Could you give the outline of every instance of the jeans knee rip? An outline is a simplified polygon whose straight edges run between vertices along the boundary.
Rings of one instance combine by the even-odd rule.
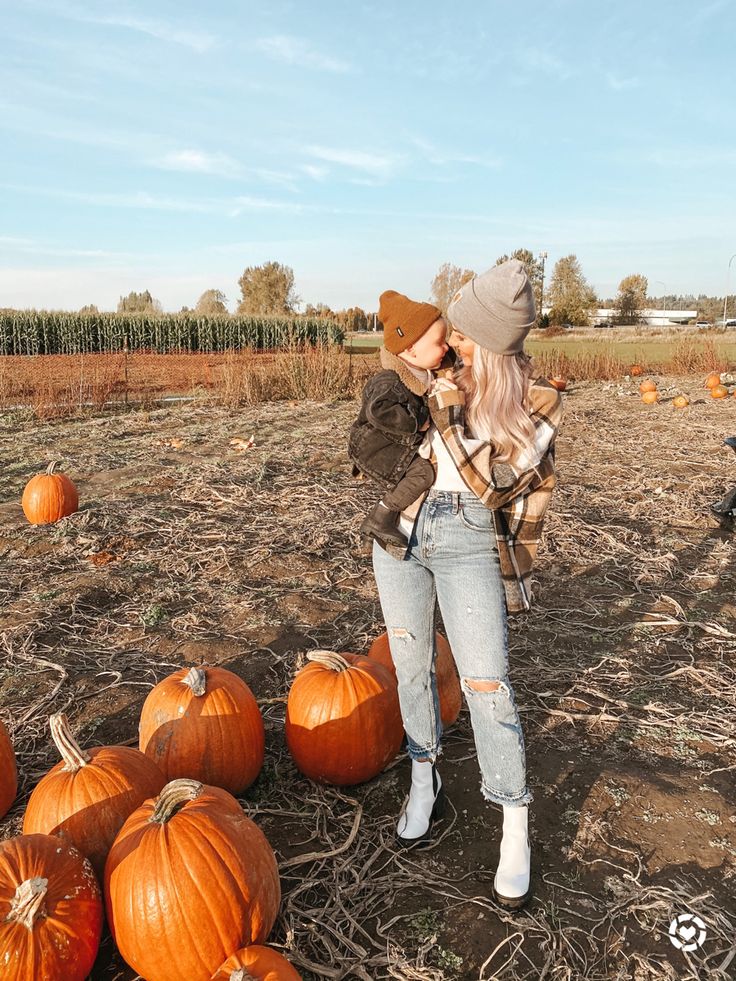
[[[391,635],[394,639],[412,641],[416,638],[405,628],[391,628]]]
[[[465,694],[472,696],[487,694],[495,694],[500,693],[510,698],[510,691],[508,686],[502,679],[474,678],[463,677],[461,680],[461,687]],[[476,687],[479,685],[487,685],[496,687]]]

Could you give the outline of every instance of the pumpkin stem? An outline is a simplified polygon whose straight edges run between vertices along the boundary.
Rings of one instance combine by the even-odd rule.
[[[241,967],[235,970],[231,973],[229,981],[257,981],[245,968]]]
[[[349,662],[340,654],[334,651],[320,650],[316,650],[306,654],[308,660],[322,665],[325,667],[338,672],[349,670],[350,666]]]
[[[187,685],[195,696],[203,696],[206,692],[206,673],[204,669],[192,667],[183,680],[183,683]]]
[[[48,475],[52,475],[54,472],[54,470],[57,465],[59,461],[53,461],[47,466],[46,473]]]
[[[88,764],[90,760],[89,754],[82,750],[72,735],[67,718],[63,712],[49,716],[49,724],[52,738],[64,762],[64,770],[75,772]]]
[[[188,802],[196,800],[201,794],[204,788],[203,784],[195,780],[180,778],[172,781],[165,786],[157,798],[153,814],[149,820],[153,823],[165,824]]]
[[[48,879],[37,877],[26,880],[17,887],[14,897],[11,901],[10,910],[6,918],[6,922],[16,922],[30,930],[32,930],[38,917],[45,914],[44,902],[48,887]]]

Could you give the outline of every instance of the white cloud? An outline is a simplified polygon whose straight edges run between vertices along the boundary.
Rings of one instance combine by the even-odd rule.
[[[111,13],[107,14],[96,14],[71,3],[56,3],[50,9],[56,14],[81,23],[88,23],[104,26],[119,27],[145,34],[166,42],[184,46],[199,53],[209,50],[217,43],[217,39],[206,31],[186,29],[174,24],[161,20],[131,15]]]
[[[537,72],[553,76],[560,80],[565,80],[571,77],[576,73],[573,66],[547,51],[533,46],[528,46],[517,51],[516,57],[521,67],[529,71]]]
[[[73,201],[96,206],[133,209],[209,213],[225,213],[227,202],[214,200],[198,200],[175,198],[154,195],[144,191],[112,193],[71,191],[59,188],[6,184],[0,186],[6,189],[35,196],[49,197]]]
[[[257,39],[254,43],[255,48],[269,57],[288,64],[336,73],[344,73],[351,70],[350,64],[340,59],[320,53],[305,39],[287,35],[275,35]]]
[[[329,173],[329,168],[324,166],[309,164],[304,164],[300,166],[300,170],[315,180],[322,181]]]
[[[290,214],[300,214],[312,209],[307,206],[292,202],[267,199],[249,196],[237,196],[235,200],[235,206],[229,213],[230,217],[236,217],[245,211],[261,212],[266,211],[278,212]]]
[[[184,149],[170,152],[157,159],[151,161],[152,165],[162,169],[227,177],[237,177],[242,175],[243,170],[236,160],[223,153],[209,153],[194,149]]]
[[[640,83],[639,78],[634,76],[626,78],[620,77],[612,72],[606,72],[606,80],[609,87],[615,91],[620,91],[639,87]]]
[[[304,147],[304,152],[308,155],[317,159],[349,168],[361,170],[379,177],[387,177],[402,162],[402,158],[394,156],[382,155],[377,153],[316,145]]]
[[[444,166],[454,164],[465,164],[496,169],[502,165],[502,159],[493,153],[474,154],[448,148],[439,147],[424,138],[414,137],[412,142],[423,154],[429,163],[438,166]]]
[[[7,236],[0,236],[0,253],[5,253],[9,255],[33,255],[60,258],[118,259],[131,258],[132,253],[118,252],[100,249],[82,249],[48,244],[30,239]]]

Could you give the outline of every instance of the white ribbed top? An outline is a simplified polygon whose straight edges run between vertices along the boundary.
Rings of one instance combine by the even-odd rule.
[[[432,424],[426,434],[423,442],[417,452],[428,460],[433,449],[437,462],[437,470],[432,489],[457,492],[468,492],[469,488],[460,475],[453,459],[447,450],[438,431],[436,426]],[[402,512],[397,523],[399,530],[408,537],[414,523],[405,517]],[[470,449],[478,446],[484,441],[464,437],[463,442]]]

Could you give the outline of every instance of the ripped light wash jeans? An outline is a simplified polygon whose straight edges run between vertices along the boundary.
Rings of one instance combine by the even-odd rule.
[[[481,776],[481,790],[485,798],[499,805],[523,805],[533,800],[526,784],[525,746],[522,729],[508,672],[508,632],[504,590],[501,578],[492,514],[473,493],[430,490],[417,518],[406,557],[397,560],[374,542],[373,566],[392,656],[397,672],[400,703],[410,758],[435,760],[440,751],[442,732],[435,669],[434,613],[437,601],[461,681],[462,689],[469,706]],[[476,691],[467,682],[498,681],[497,691]]]

